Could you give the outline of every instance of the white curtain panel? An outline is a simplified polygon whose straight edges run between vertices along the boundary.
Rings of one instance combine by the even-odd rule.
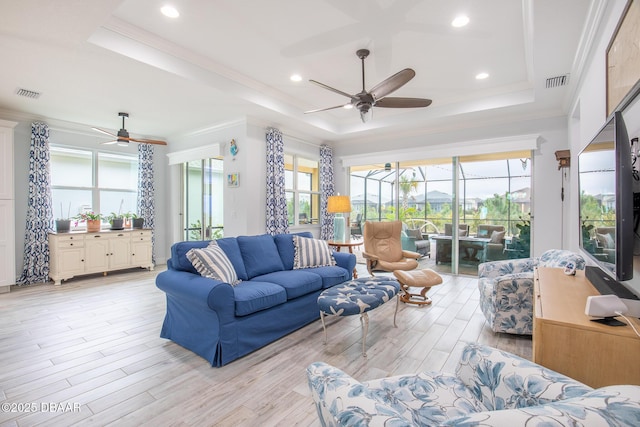
[[[49,129],[47,123],[35,122],[32,126],[30,149],[28,208],[27,208],[23,270],[17,281],[18,286],[49,281],[49,262],[50,254],[48,240],[48,233],[53,230],[53,218],[51,184],[50,168]]]

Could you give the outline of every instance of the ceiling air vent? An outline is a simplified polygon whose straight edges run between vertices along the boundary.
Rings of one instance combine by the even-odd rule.
[[[564,74],[566,75],[557,76],[549,78],[546,79],[546,88],[553,88],[567,85],[568,84],[569,74]]]
[[[41,94],[38,92],[26,89],[20,88],[16,91],[17,95],[22,96],[29,98],[35,99],[39,98]]]

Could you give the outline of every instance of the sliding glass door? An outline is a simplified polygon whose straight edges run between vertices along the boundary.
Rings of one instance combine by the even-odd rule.
[[[477,274],[477,267],[481,262],[530,256],[530,220],[531,152],[517,152],[393,163],[382,165],[367,165],[351,168],[351,181],[352,218],[379,221],[400,219],[404,224],[403,248],[414,251],[419,247],[422,255],[421,266],[449,273]]]
[[[184,240],[208,240],[223,237],[224,233],[223,222],[223,160],[212,158],[187,162],[182,165],[183,187],[183,220]]]

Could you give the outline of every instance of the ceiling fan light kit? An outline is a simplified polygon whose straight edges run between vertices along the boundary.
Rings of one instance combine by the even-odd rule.
[[[120,130],[115,134],[95,127],[91,128],[96,131],[110,136],[117,139],[110,141],[108,141],[101,144],[106,145],[117,144],[119,146],[127,147],[131,141],[139,143],[158,145],[167,145],[166,141],[159,140],[139,138],[134,138],[130,137],[129,133],[125,127],[125,119],[130,116],[128,113],[122,112],[117,113],[122,119],[122,126]]]
[[[339,108],[355,107],[360,113],[360,117],[363,123],[368,122],[372,117],[372,107],[395,108],[419,108],[428,106],[433,102],[429,99],[421,98],[391,97],[386,96],[403,86],[415,76],[415,70],[408,68],[404,69],[381,82],[377,85],[367,92],[365,88],[365,73],[364,60],[369,56],[370,52],[368,49],[360,49],[355,53],[361,61],[362,67],[362,91],[354,95],[352,95],[314,80],[308,80],[312,83],[346,97],[351,98],[349,103],[331,107],[307,111],[306,110],[305,114],[329,110]]]

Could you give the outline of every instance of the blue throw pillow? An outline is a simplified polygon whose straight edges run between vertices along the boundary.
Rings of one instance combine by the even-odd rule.
[[[243,259],[239,248],[237,240],[235,237],[227,237],[225,238],[217,239],[216,241],[218,245],[225,253],[234,267],[238,276],[239,280],[248,280],[248,278],[245,267]]]
[[[237,237],[238,244],[241,252],[248,278],[254,277],[272,272],[285,270],[276,245],[273,236],[265,234],[254,236],[241,236]]]

